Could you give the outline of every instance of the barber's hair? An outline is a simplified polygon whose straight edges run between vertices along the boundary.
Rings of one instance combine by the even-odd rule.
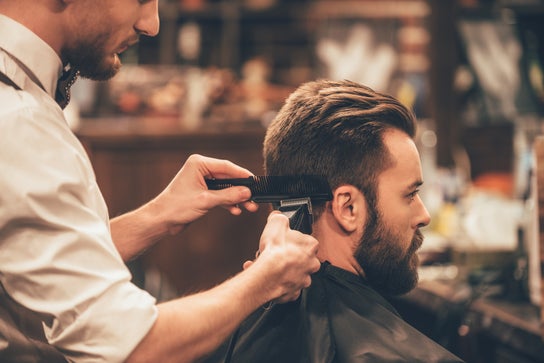
[[[392,164],[389,154],[384,146],[382,137],[385,131],[394,128],[402,131],[413,138],[415,134],[416,123],[414,114],[392,96],[380,93],[360,84],[350,81],[317,80],[303,84],[289,96],[285,103],[269,126],[265,137],[263,153],[266,175],[320,174],[325,176],[333,190],[344,184],[354,185],[363,192],[369,203],[375,203],[377,176]],[[321,213],[322,207],[316,205],[313,210],[317,217]]]

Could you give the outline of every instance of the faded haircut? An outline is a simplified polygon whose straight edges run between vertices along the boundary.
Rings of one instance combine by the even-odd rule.
[[[370,205],[376,205],[376,181],[379,174],[393,164],[386,148],[383,143],[383,133],[392,128],[399,129],[413,138],[416,131],[416,123],[414,114],[392,96],[377,92],[366,86],[350,81],[317,80],[303,84],[292,93],[269,126],[265,136],[263,152],[265,173],[270,175],[317,174],[324,175],[329,182],[332,190],[343,184],[350,184],[361,190]],[[324,204],[313,206],[316,219],[321,214]]]

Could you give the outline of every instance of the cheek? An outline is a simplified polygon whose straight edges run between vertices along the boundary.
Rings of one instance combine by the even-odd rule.
[[[379,198],[377,207],[383,219],[389,226],[393,226],[396,231],[399,232],[403,231],[409,228],[412,212],[410,205],[406,200],[396,195],[394,196],[390,194],[390,195],[384,198]]]
[[[400,248],[405,251],[409,249],[411,244],[412,239],[414,235],[414,231],[411,227],[410,220],[409,216],[405,214],[399,213],[399,208],[395,212],[390,214],[389,217],[384,219],[384,223],[388,226],[390,232],[395,236]]]
[[[380,212],[380,218],[388,229],[394,236],[398,247],[405,252],[409,249],[415,232],[412,227],[413,211],[411,206],[405,199],[394,197],[390,194],[384,192],[380,195],[386,195],[389,197],[381,198],[378,202],[378,209]]]

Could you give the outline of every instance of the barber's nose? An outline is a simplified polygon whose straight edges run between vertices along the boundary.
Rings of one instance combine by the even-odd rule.
[[[158,0],[154,0],[146,3],[142,5],[141,16],[135,25],[135,28],[139,34],[142,34],[148,36],[156,36],[159,31],[160,23],[158,9]]]

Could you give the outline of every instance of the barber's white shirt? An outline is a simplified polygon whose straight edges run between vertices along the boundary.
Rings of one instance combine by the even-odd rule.
[[[20,304],[44,315],[43,327],[48,341],[64,353],[69,360],[76,362],[123,362],[156,321],[157,311],[154,298],[130,282],[131,276],[114,245],[110,234],[107,208],[96,183],[92,167],[81,144],[71,131],[60,108],[54,101],[56,81],[62,70],[61,60],[52,48],[27,28],[0,14],[0,69],[20,87],[21,92],[0,82],[0,281],[7,293]]]

